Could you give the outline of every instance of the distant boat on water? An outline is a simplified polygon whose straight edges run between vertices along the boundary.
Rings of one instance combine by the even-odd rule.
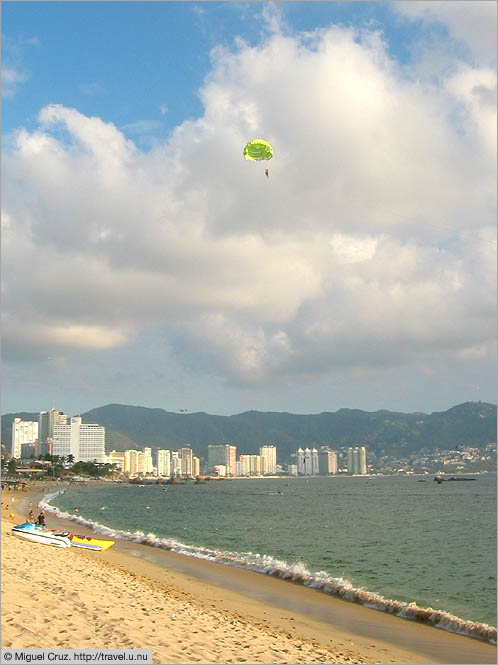
[[[477,479],[473,478],[461,477],[456,477],[444,478],[440,476],[435,476],[434,481],[439,483],[440,485],[442,482],[459,481],[474,481]]]

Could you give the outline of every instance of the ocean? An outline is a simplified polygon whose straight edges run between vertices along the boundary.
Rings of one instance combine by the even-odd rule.
[[[90,526],[102,533],[173,550],[180,553],[247,568],[293,580],[368,606],[405,617],[419,619],[446,629],[496,642],[497,572],[496,509],[496,474],[467,475],[472,481],[449,481],[439,484],[430,476],[263,478],[210,481],[205,484],[130,486],[112,484],[96,487],[72,487],[50,499],[51,508],[62,516]]]

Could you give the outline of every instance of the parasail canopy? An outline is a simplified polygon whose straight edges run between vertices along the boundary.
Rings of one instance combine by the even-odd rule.
[[[266,141],[262,139],[254,139],[249,141],[244,148],[243,154],[246,160],[258,161],[261,160],[268,160],[272,158],[273,154],[273,149],[271,145]]]

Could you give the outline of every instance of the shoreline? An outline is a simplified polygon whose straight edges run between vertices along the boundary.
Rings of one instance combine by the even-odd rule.
[[[49,503],[62,490],[58,490],[50,495],[49,501],[45,505],[48,512],[67,520],[66,530],[85,527],[108,538],[113,538],[121,541],[139,543],[148,547],[174,553],[190,560],[194,559],[250,571],[254,571],[261,575],[278,579],[321,592],[335,599],[339,599],[406,620],[412,621],[451,633],[482,640],[496,647],[496,629],[494,625],[476,621],[469,618],[464,619],[449,612],[429,606],[419,606],[414,602],[394,600],[360,587],[354,587],[346,580],[332,578],[322,573],[314,574],[301,567],[295,568],[271,557],[246,557],[233,552],[226,552],[201,546],[187,545],[175,539],[164,538],[138,530],[126,531],[112,528],[102,523],[63,511],[59,513],[57,508]]]
[[[117,540],[113,548],[100,553],[73,551],[73,555],[85,554],[88,561],[122,576],[130,576],[151,588],[173,587],[176,594],[187,594],[189,600],[215,612],[228,613],[235,622],[244,620],[254,629],[270,631],[279,636],[278,643],[295,646],[302,659],[304,645],[312,649],[305,660],[286,659],[289,652],[276,654],[279,650],[253,655],[248,662],[257,663],[290,662],[427,663],[496,663],[496,647],[488,643],[380,612],[375,612],[363,606],[267,575],[191,557],[128,541]],[[74,522],[47,514],[48,527],[74,530]],[[31,500],[35,504],[42,496],[33,488],[16,503],[16,512]],[[201,662],[236,662],[218,654],[215,660],[203,655]],[[153,644],[141,642],[134,647],[155,649]],[[78,532],[95,533],[91,529],[78,525]],[[191,660],[163,660],[157,662],[199,662]],[[41,545],[26,544],[39,552]],[[296,639],[303,642],[299,650],[294,643]],[[205,644],[205,652],[210,654],[210,647]],[[63,489],[59,484],[49,490]]]

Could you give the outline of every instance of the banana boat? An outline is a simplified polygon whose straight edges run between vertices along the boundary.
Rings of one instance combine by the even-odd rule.
[[[50,530],[55,534],[59,536],[63,536],[69,539],[72,547],[78,547],[98,551],[103,551],[115,544],[113,540],[98,539],[91,536],[87,536],[59,530]]]
[[[87,537],[87,536],[70,533],[69,532],[68,536],[70,540],[73,547],[79,547],[99,551],[103,551],[109,548],[114,545],[114,541],[110,540],[97,539],[92,537]]]

